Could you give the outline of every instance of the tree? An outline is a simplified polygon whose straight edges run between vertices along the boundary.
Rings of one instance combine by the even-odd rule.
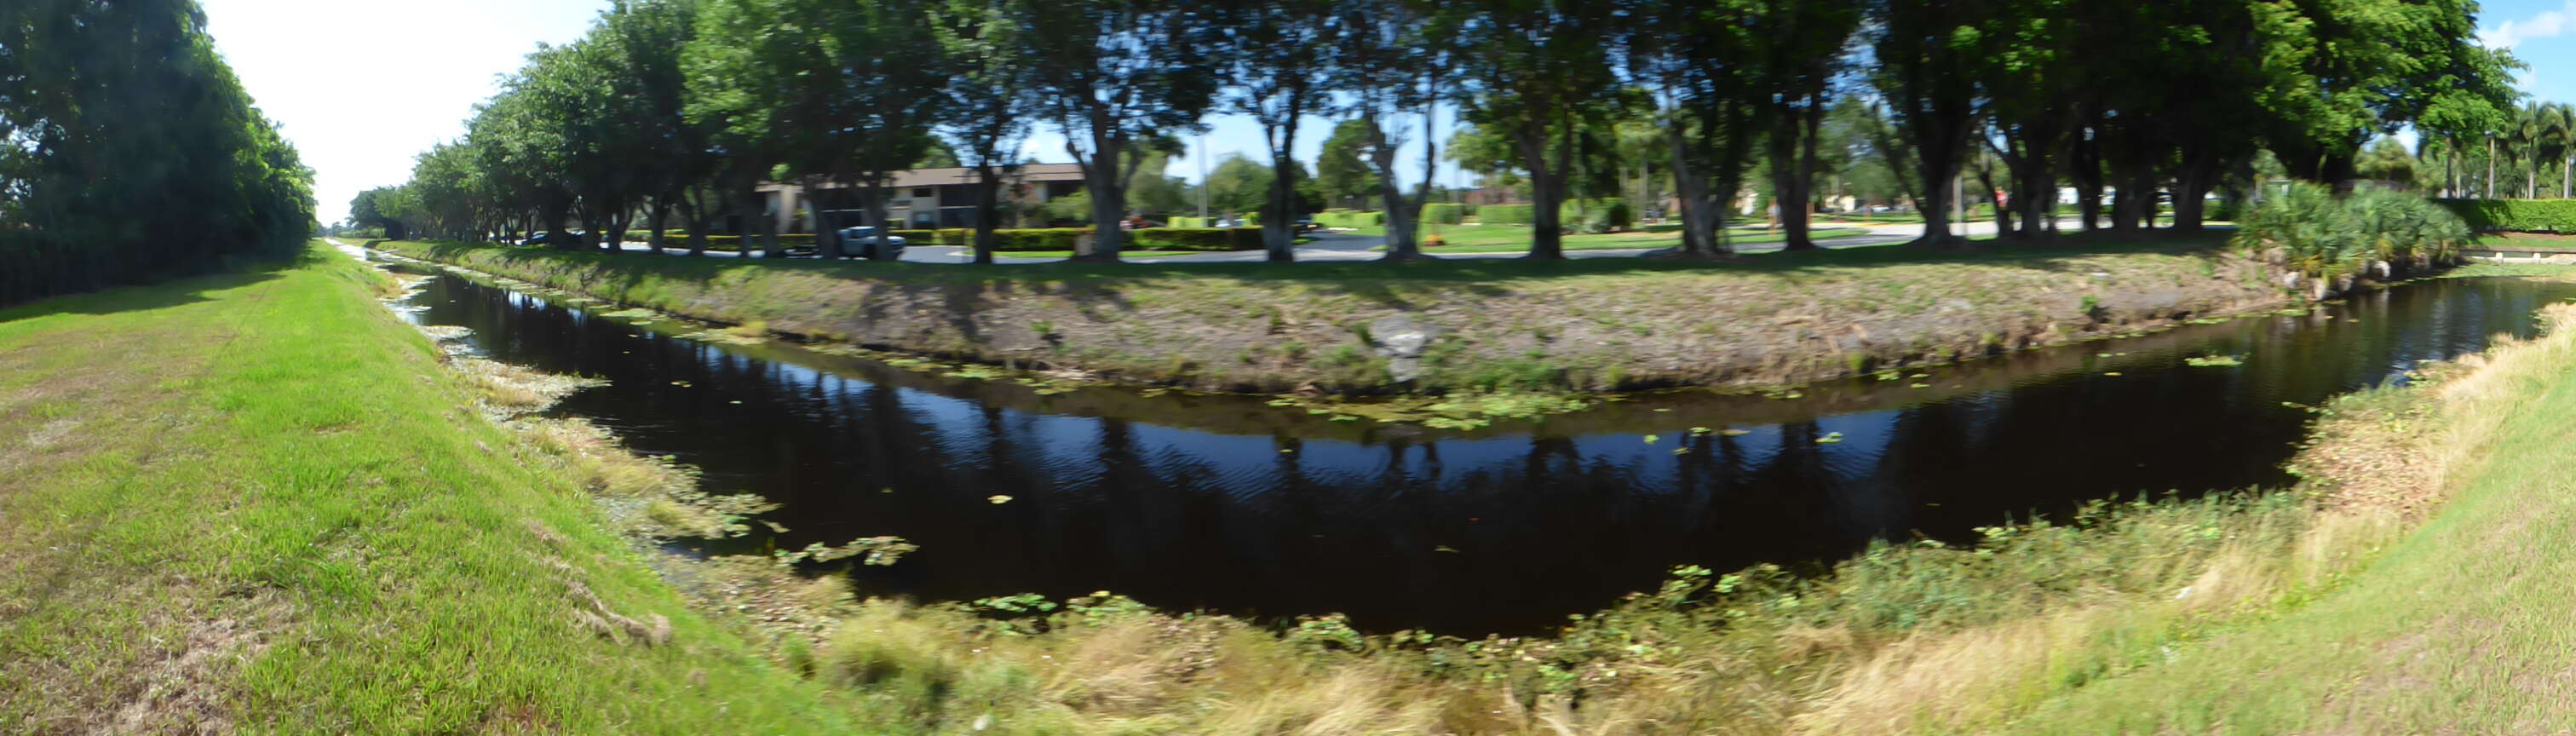
[[[2412,188],[2416,180],[2417,158],[2407,151],[2404,145],[2392,137],[2383,137],[2378,139],[2356,159],[2356,174],[2363,179],[2392,182]]]
[[[941,92],[953,85],[943,47],[932,28],[927,0],[882,0],[854,5],[834,0],[816,0],[801,17],[823,24],[822,53],[827,67],[840,75],[827,87],[823,125],[830,131],[819,147],[836,157],[829,169],[831,178],[859,185],[865,224],[885,233],[883,194],[889,175],[917,164],[932,148],[931,126],[937,118]],[[841,256],[836,226],[825,213],[817,211],[818,242],[825,257]],[[891,251],[871,247],[870,257],[893,258]]]
[[[1631,20],[1635,26],[1628,55],[1630,77],[1646,88],[1664,139],[1667,162],[1683,225],[1680,257],[1708,257],[1726,254],[1725,224],[1732,208],[1727,204],[1739,189],[1753,143],[1778,107],[1763,102],[1763,76],[1758,71],[1767,58],[1754,15],[1765,8],[1748,1],[1709,2],[1662,0],[1645,4]]]
[[[1422,258],[1417,237],[1420,210],[1430,199],[1440,160],[1435,109],[1455,91],[1446,78],[1454,63],[1455,26],[1464,13],[1439,11],[1408,0],[1344,0],[1339,6],[1342,28],[1334,88],[1350,98],[1349,109],[1357,114],[1360,135],[1349,154],[1364,162],[1377,189],[1385,219],[1386,260],[1398,262]],[[1397,153],[1406,140],[1393,129],[1397,117],[1414,113],[1422,123],[1415,135],[1423,145],[1423,173],[1418,193],[1408,201],[1395,173]],[[1348,174],[1321,171],[1329,162],[1319,162],[1319,176],[1342,177]]]
[[[1572,138],[1582,117],[1597,114],[1602,106],[1593,104],[1620,90],[1609,64],[1608,50],[1618,42],[1613,35],[1615,14],[1609,4],[1572,0],[1502,0],[1486,4],[1459,26],[1460,78],[1465,87],[1462,113],[1469,121],[1507,136],[1532,184],[1534,210],[1531,260],[1562,260],[1560,206],[1566,195],[1575,153]]]
[[[1811,188],[1817,163],[1817,142],[1830,100],[1828,93],[1832,79],[1838,74],[1843,47],[1860,21],[1860,7],[1850,0],[1784,0],[1751,15],[1760,23],[1752,35],[1763,40],[1766,53],[1759,68],[1765,82],[1763,99],[1774,100],[1767,148],[1787,251],[1818,249],[1808,234]]]
[[[964,154],[961,161],[975,170],[973,262],[990,265],[998,242],[995,232],[1002,214],[1000,196],[1001,176],[1017,168],[1017,153],[1029,130],[1028,120],[1037,110],[1028,66],[1018,54],[1025,53],[1008,0],[952,0],[932,7],[932,32],[954,67],[940,127],[945,138]]]
[[[1371,146],[1371,125],[1363,119],[1351,119],[1339,123],[1323,143],[1316,165],[1316,182],[1330,203],[1341,204],[1353,202],[1379,192],[1382,184],[1379,174],[1365,157]]]
[[[695,40],[685,47],[681,63],[687,72],[686,119],[707,133],[711,153],[716,157],[715,186],[742,224],[747,249],[756,241],[766,258],[784,255],[763,212],[758,187],[794,146],[793,136],[800,132],[797,110],[790,110],[787,101],[798,99],[794,73],[816,64],[803,30],[792,24],[783,0],[705,0],[698,17]]]
[[[1221,56],[1209,12],[1203,5],[1179,0],[1011,0],[1007,7],[1017,23],[1021,58],[1028,60],[1033,92],[1067,138],[1067,151],[1080,167],[1093,200],[1094,220],[1102,225],[1076,260],[1116,262],[1124,237],[1122,230],[1107,225],[1120,219],[1127,178],[1141,161],[1130,159],[1130,146],[1195,123],[1215,100]]]
[[[1205,185],[1210,206],[1219,211],[1240,214],[1258,212],[1267,206],[1269,188],[1276,177],[1270,168],[1240,153],[1233,153],[1221,160],[1208,176]]]
[[[1343,32],[1339,17],[1327,11],[1329,0],[1247,0],[1229,5],[1224,29],[1228,43],[1224,51],[1231,61],[1235,92],[1230,99],[1234,109],[1252,117],[1262,127],[1274,174],[1262,225],[1267,260],[1274,262],[1294,261],[1294,221],[1298,198],[1294,149],[1301,121],[1322,98],[1334,67],[1335,36]]]
[[[1949,247],[1959,242],[1949,230],[1950,185],[1967,163],[1970,143],[1989,98],[1979,95],[1979,64],[2007,53],[1996,42],[1996,35],[1980,32],[1998,0],[1891,0],[1877,6],[1871,50],[1878,65],[1874,79],[1906,148],[1912,153],[1925,229],[1916,246]]]
[[[77,0],[20,0],[0,5],[0,260],[0,304],[112,285],[207,272],[240,258],[277,259],[300,253],[313,226],[311,175],[271,121],[260,113],[205,34],[203,15],[188,0],[140,0],[111,3]]]

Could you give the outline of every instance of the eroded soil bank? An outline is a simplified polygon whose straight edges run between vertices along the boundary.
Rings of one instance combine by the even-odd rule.
[[[1468,390],[1605,391],[1674,386],[1773,386],[2073,342],[2275,306],[2290,298],[2260,265],[2221,251],[2214,238],[2088,239],[1967,254],[1930,254],[1885,247],[1751,256],[1727,263],[1680,263],[1627,259],[1562,262],[1458,261],[1417,264],[1059,264],[972,268],[943,265],[753,261],[539,251],[466,244],[375,242],[371,247],[677,315],[874,348],[1022,367],[1079,370],[1099,377],[1236,392],[1435,393]]]

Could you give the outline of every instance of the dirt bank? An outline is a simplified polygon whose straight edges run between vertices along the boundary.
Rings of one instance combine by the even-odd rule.
[[[1679,263],[1624,259],[1564,262],[1456,261],[1420,264],[1057,264],[980,268],[919,264],[838,263],[551,252],[460,244],[378,242],[374,247],[627,304],[799,336],[956,359],[1091,372],[1102,377],[1247,393],[1310,390],[1358,394],[1476,390],[1615,390],[1687,385],[1746,387],[1797,383],[1892,367],[1943,362],[2151,329],[2182,321],[2276,306],[2288,299],[2259,265],[2217,250],[2216,239],[2098,239],[1968,254],[1931,254],[1886,247],[1752,256],[1725,263]]]

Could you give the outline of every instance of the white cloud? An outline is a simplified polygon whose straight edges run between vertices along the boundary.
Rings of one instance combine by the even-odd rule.
[[[2528,19],[2516,21],[2507,21],[2498,26],[2480,31],[2478,35],[2481,42],[2487,47],[2493,49],[2510,49],[2530,40],[2556,37],[2570,30],[2571,17],[2576,17],[2576,0],[2570,0],[2562,9],[2544,11]]]

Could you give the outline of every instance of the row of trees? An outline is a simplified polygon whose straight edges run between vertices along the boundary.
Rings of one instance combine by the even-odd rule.
[[[465,139],[425,154],[408,192],[445,230],[491,232],[523,219],[557,231],[572,215],[617,239],[634,212],[657,226],[672,211],[694,232],[727,206],[756,224],[762,180],[854,185],[875,220],[887,174],[911,166],[937,138],[979,173],[978,260],[988,259],[999,184],[1033,125],[1061,131],[1084,175],[1095,222],[1116,221],[1144,164],[1211,113],[1243,114],[1263,130],[1272,178],[1263,207],[1271,258],[1288,260],[1302,166],[1291,157],[1302,122],[1317,115],[1349,119],[1317,171],[1347,200],[1367,186],[1387,216],[1390,259],[1415,257],[1415,213],[1430,191],[1397,186],[1402,136],[1423,141],[1425,170],[1439,161],[1433,110],[1454,104],[1482,142],[1459,160],[1489,160],[1526,180],[1534,205],[1533,258],[1560,258],[1558,205],[1596,181],[1664,183],[1680,206],[1684,255],[1722,254],[1727,201],[1757,171],[1780,202],[1808,202],[1831,137],[1875,153],[1891,182],[1926,214],[1925,246],[1955,242],[1945,215],[1954,181],[1980,161],[1997,161],[2014,209],[2005,219],[2011,236],[2051,233],[2060,181],[2083,193],[2086,227],[2137,228],[2170,190],[2178,229],[2198,228],[2202,196],[2268,148],[2294,176],[2321,181],[2349,177],[2363,142],[2410,124],[2438,135],[2485,126],[2509,108],[2508,56],[2476,45],[2470,0],[2192,0],[2129,4],[2072,0],[1223,0],[871,0],[621,0],[581,42],[540,51],[476,117]],[[1122,234],[1102,227],[1083,259],[1116,260]],[[1791,248],[1806,248],[1804,207],[1784,207]],[[815,212],[825,254],[838,255],[827,213]],[[2107,224],[2091,216],[2112,191]]]
[[[252,101],[213,48],[194,0],[13,0],[0,6],[0,151],[0,304],[222,268],[240,259],[292,255],[303,246],[315,226],[310,172]]]
[[[2403,147],[2377,158],[2388,163],[2381,169],[2388,174],[2399,173],[2401,164],[2407,180],[2448,197],[2510,198],[2568,198],[2576,195],[2576,107],[2559,103],[2532,102],[2421,138],[2415,161],[2403,161]]]

